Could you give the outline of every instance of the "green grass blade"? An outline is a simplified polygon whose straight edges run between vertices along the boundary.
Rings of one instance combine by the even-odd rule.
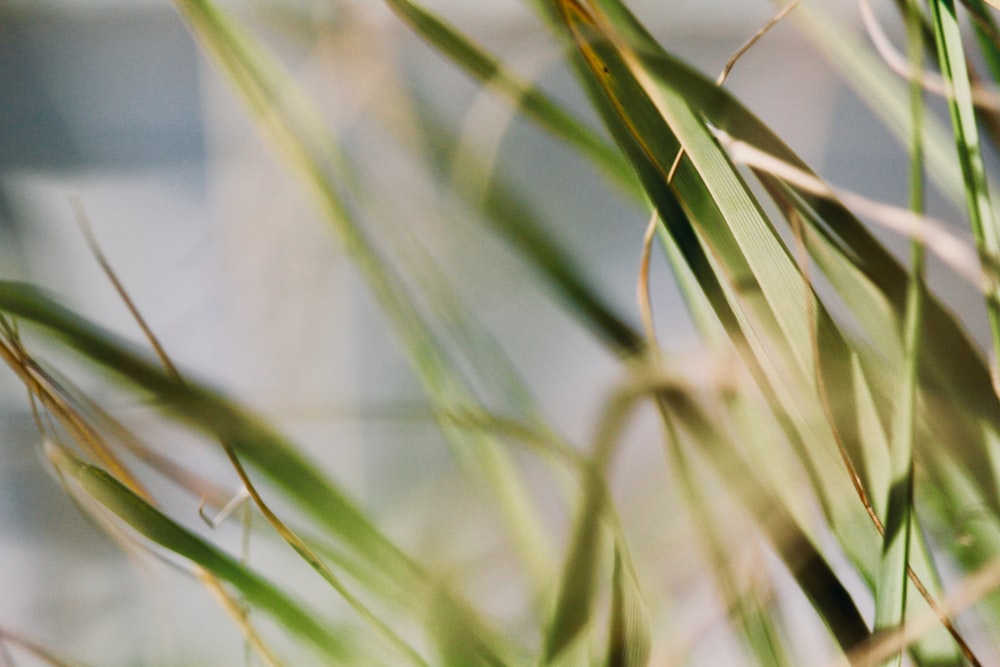
[[[961,32],[954,3],[949,0],[932,0],[931,5],[939,61],[949,92],[948,105],[951,116],[957,150],[965,185],[966,207],[971,227],[979,248],[992,257],[1000,256],[1000,235],[993,209],[979,139],[968,69],[966,64]],[[987,309],[992,337],[994,356],[1000,356],[1000,308],[994,300],[1000,292],[994,278],[988,292]]]
[[[855,430],[857,402],[851,395],[855,382],[846,361],[852,358],[849,345],[817,302],[802,301],[802,280],[782,247],[769,233],[770,227],[755,205],[733,194],[745,189],[737,175],[728,176],[723,158],[713,163],[716,148],[701,126],[697,118],[685,114],[685,103],[708,115],[715,126],[734,126],[734,119],[725,115],[738,109],[716,104],[726,96],[717,92],[715,102],[703,107],[698,97],[708,96],[696,81],[699,77],[646,42],[635,49],[633,64],[618,60],[584,10],[574,6],[566,11],[567,21],[578,20],[577,46],[584,52],[598,88],[625,119],[624,128],[611,128],[616,137],[631,134],[635,143],[622,145],[637,163],[653,161],[652,176],[642,180],[658,206],[664,199],[657,196],[657,170],[661,185],[677,146],[668,151],[654,141],[669,142],[661,128],[656,127],[656,113],[669,120],[687,150],[695,170],[685,183],[686,161],[682,161],[673,184],[685,207],[697,206],[698,231],[713,249],[710,257],[724,265],[710,267],[707,273],[697,273],[699,280],[709,272],[725,275],[730,285],[740,286],[739,299],[732,288],[725,298],[752,313],[755,325],[739,324],[748,331],[767,331],[786,358],[779,372],[772,366],[769,378],[779,390],[788,381],[789,369],[798,367],[802,376],[789,384],[800,387],[796,396],[785,393],[777,402],[802,434],[798,439],[815,472],[813,477],[824,498],[831,525],[865,576],[873,580],[877,553],[874,531],[853,491],[846,489],[847,477],[831,477],[828,471],[844,467],[833,455],[833,442],[817,440],[818,433],[797,410],[801,410],[802,389],[810,387],[812,324],[807,312],[815,308],[815,340],[822,351],[820,366],[825,385],[838,391],[832,399],[836,428],[842,436]],[[651,110],[632,84],[628,75],[645,71],[651,80],[638,87],[647,94],[660,82],[681,92],[673,100],[666,89]],[[709,200],[719,206],[741,202],[728,216],[705,204],[705,191]],[[768,370],[767,354],[774,347],[754,349],[755,358]],[[760,285],[761,292],[771,291],[761,299],[753,290]],[[698,183],[698,170],[703,171],[706,183]],[[647,39],[643,31],[636,29],[639,41]],[[722,317],[717,296],[712,305]],[[748,316],[733,309],[738,321]],[[602,7],[617,7],[617,3],[605,2]],[[621,16],[625,10],[608,9]],[[791,289],[801,290],[796,300]],[[793,298],[773,298],[782,293]],[[735,249],[748,253],[743,259]],[[819,411],[815,404],[806,412]],[[760,129],[751,122],[751,131]]]
[[[585,490],[584,503],[575,522],[573,536],[561,578],[560,590],[552,620],[546,633],[542,664],[553,664],[560,656],[577,638],[591,620],[593,610],[598,571],[600,567],[602,546],[600,517],[605,499],[603,481],[595,470]]]
[[[590,460],[584,470],[580,508],[575,519],[571,541],[561,575],[560,590],[550,624],[545,636],[542,664],[556,664],[592,621],[597,590],[597,582],[602,563],[602,551],[606,543],[604,532],[605,523],[612,529],[616,556],[626,559],[625,565],[631,570],[627,548],[616,519],[607,481],[612,459],[620,443],[622,432],[638,401],[649,391],[644,378],[636,378],[612,396],[601,415]],[[640,619],[635,615],[639,610],[637,583],[628,571],[630,581],[620,580],[636,588],[621,592],[620,604],[628,604],[629,609],[619,609],[621,614],[629,613],[629,619],[621,618],[621,625],[616,628],[622,632],[640,632],[636,638],[641,641]],[[645,650],[641,644],[632,648],[638,651]]]
[[[101,469],[84,462],[64,448],[52,445],[47,454],[59,469],[76,479],[86,493],[146,538],[202,567],[220,579],[233,585],[250,605],[269,614],[289,632],[296,635],[328,660],[340,663],[350,661],[352,652],[349,641],[340,633],[333,632],[329,623],[321,622],[315,613],[307,610],[287,596],[277,586],[263,578],[235,559],[172,520]]]
[[[493,88],[516,104],[519,110],[542,127],[578,150],[592,161],[610,181],[626,192],[637,194],[636,182],[622,155],[557,103],[536,88],[519,80],[498,60],[430,11],[408,0],[384,0],[410,28],[455,64],[462,68],[486,86]]]
[[[445,347],[434,336],[399,278],[385,261],[349,207],[332,176],[339,173],[347,183],[351,178],[344,159],[308,100],[252,40],[207,0],[176,0],[179,9],[241,95],[255,119],[317,201],[320,209],[337,233],[407,349],[408,356],[430,397],[444,413],[467,407],[476,409],[474,394],[451,361]],[[486,434],[455,430],[445,422],[440,427],[456,455],[495,495],[513,544],[535,586],[543,589],[548,586],[552,564],[548,559],[548,541],[513,462],[501,443]]]
[[[908,575],[914,519],[913,514],[914,487],[913,476],[913,451],[917,404],[919,365],[919,349],[921,344],[924,292],[924,249],[921,241],[913,240],[911,252],[911,276],[908,287],[904,331],[904,364],[900,379],[900,390],[894,406],[892,441],[890,452],[890,485],[886,505],[882,558],[876,590],[875,631],[882,631],[904,625],[907,605]],[[923,94],[921,83],[918,79],[911,82],[910,95],[914,130],[911,152],[911,208],[919,214],[923,209],[923,151],[922,138]],[[922,27],[919,11],[911,5],[906,12],[910,62],[915,72],[923,67]],[[884,664],[900,665],[903,660],[901,651]]]
[[[770,175],[758,172],[758,176],[782,208],[802,217],[812,231],[804,239],[811,255],[848,305],[853,316],[869,333],[868,341],[878,349],[883,358],[899,360],[906,296],[907,272],[847,209],[836,201],[801,192],[800,197],[782,193],[787,189]],[[992,469],[978,463],[991,458],[982,430],[984,425],[996,432],[1000,427],[1000,409],[985,359],[955,319],[938,300],[927,297],[925,351],[920,357],[922,383],[934,397],[946,397],[948,418],[934,419],[935,438],[964,444],[954,450],[968,465],[968,471],[979,479],[985,496],[1000,508]],[[684,91],[688,99],[713,125],[808,173],[812,173],[786,145],[725,91],[665,53],[658,53],[651,67],[660,76]],[[869,368],[870,379],[878,380],[879,371]],[[893,390],[885,389],[882,395],[891,396]],[[882,419],[887,421],[888,413],[883,410]]]
[[[619,112],[619,131],[632,135],[638,159],[651,165],[643,183],[658,206],[670,203],[665,181],[681,143],[687,152],[670,184],[691,220],[698,220],[694,244],[678,239],[682,251],[704,243],[708,266],[692,266],[704,286],[713,279],[721,292],[708,294],[718,315],[728,310],[736,319],[736,331],[750,344],[751,364],[758,364],[784,411],[809,435],[798,438],[822,488],[824,501],[834,528],[857,524],[861,511],[857,504],[844,502],[852,494],[846,478],[817,474],[839,464],[830,433],[809,425],[810,415],[820,414],[814,382],[812,341],[815,335],[830,353],[829,360],[844,358],[845,341],[810,291],[807,297],[802,277],[753,196],[705,124],[692,110],[683,87],[670,85],[662,62],[651,63],[652,44],[630,49],[617,44],[618,37],[605,35],[593,18],[573,8],[566,18],[598,84]],[[874,556],[873,544],[845,538],[846,548],[865,550],[856,557],[866,561]],[[683,229],[684,222],[668,209],[662,216],[670,229]],[[828,385],[847,392],[850,387],[832,382]],[[849,406],[854,402],[845,398],[835,404]],[[816,333],[810,310],[816,311]]]

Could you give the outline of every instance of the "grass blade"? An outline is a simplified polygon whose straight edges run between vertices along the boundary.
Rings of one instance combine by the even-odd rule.
[[[626,192],[637,194],[636,184],[622,155],[541,91],[519,80],[498,60],[430,11],[408,0],[384,0],[411,29],[444,55],[453,63],[461,67],[485,86],[493,88],[517,106],[519,110],[542,127],[578,150],[592,161],[610,181]]]
[[[892,444],[890,450],[890,484],[886,504],[882,557],[876,589],[875,631],[882,631],[904,625],[907,605],[908,573],[910,566],[911,544],[915,530],[913,514],[914,489],[913,472],[913,453],[919,368],[919,349],[921,344],[924,294],[924,248],[921,240],[914,240],[911,249],[911,276],[908,287],[904,331],[904,365],[893,417]],[[910,94],[914,129],[911,152],[911,208],[919,214],[923,209],[923,152],[922,139],[923,93],[920,78],[911,81]],[[909,6],[906,12],[910,62],[913,71],[921,72],[923,48],[921,16],[915,6]],[[902,650],[894,658],[884,664],[901,665]]]
[[[1000,256],[1000,235],[994,215],[980,144],[970,82],[955,5],[951,0],[932,0],[931,6],[939,63],[949,91],[948,102],[959,160],[965,185],[966,206],[971,228],[981,251],[992,257]],[[992,278],[986,306],[991,330],[994,356],[1000,356],[1000,308],[995,299],[1000,293],[996,280]]]
[[[349,660],[352,652],[346,637],[332,631],[329,624],[320,622],[315,613],[307,611],[283,593],[278,587],[264,579],[236,560],[173,521],[101,469],[84,462],[64,448],[52,445],[46,453],[59,469],[73,477],[90,497],[105,507],[146,538],[200,566],[238,589],[248,603],[268,613],[288,631],[310,645],[328,660],[344,662]]]
[[[179,9],[246,102],[256,120],[317,201],[323,214],[337,233],[407,349],[409,359],[432,400],[443,413],[479,408],[472,392],[451,360],[447,350],[436,338],[399,278],[385,260],[353,213],[331,175],[340,173],[347,184],[351,181],[348,165],[308,100],[252,40],[207,0],[176,0]],[[535,587],[547,588],[552,565],[548,559],[547,539],[514,464],[502,443],[481,432],[459,431],[442,422],[441,429],[459,460],[494,493],[514,545]]]

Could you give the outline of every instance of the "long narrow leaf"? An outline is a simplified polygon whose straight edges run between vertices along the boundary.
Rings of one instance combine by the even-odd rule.
[[[318,118],[319,114],[274,62],[208,0],[177,0],[177,5],[247,103],[259,123],[319,204],[321,211],[337,232],[407,349],[409,358],[430,396],[444,412],[476,406],[473,393],[452,362],[446,348],[437,340],[407,293],[403,283],[384,260],[347,203],[330,173],[345,169],[344,158]],[[545,555],[547,539],[514,464],[500,442],[483,433],[460,432],[443,422],[440,428],[454,448],[455,454],[475,472],[495,495],[510,532],[514,544],[536,586],[545,588],[551,566]]]
[[[352,652],[348,638],[332,630],[330,624],[321,622],[314,612],[308,611],[292,600],[276,586],[198,536],[184,528],[159,511],[101,469],[83,462],[63,447],[51,447],[48,455],[58,467],[78,481],[86,493],[148,539],[198,565],[237,588],[249,604],[268,613],[288,631],[312,646],[329,661],[344,662],[349,660]]]
[[[962,39],[954,2],[947,0],[932,0],[931,6],[938,56],[949,92],[948,103],[955,135],[955,142],[964,179],[968,217],[979,248],[991,256],[1000,256],[1000,233],[997,228],[979,142],[976,116]],[[994,355],[1000,356],[1000,308],[993,299],[986,299],[992,337]],[[987,295],[994,297],[1000,292],[994,279]]]

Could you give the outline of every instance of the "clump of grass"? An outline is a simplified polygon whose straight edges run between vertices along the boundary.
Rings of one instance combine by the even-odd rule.
[[[702,551],[726,613],[714,624],[739,643],[747,665],[852,664],[978,665],[996,650],[1000,509],[996,467],[1000,406],[989,362],[1000,354],[996,265],[1000,248],[984,152],[995,149],[988,131],[996,110],[965,59],[970,48],[952,1],[897,2],[908,40],[904,82],[878,59],[846,44],[845,35],[808,5],[780,7],[775,20],[798,21],[909,148],[910,210],[895,209],[828,185],[723,85],[726,71],[714,82],[663,47],[620,0],[541,0],[531,3],[606,130],[603,135],[441,17],[414,1],[387,0],[388,7],[429,46],[587,161],[650,219],[637,305],[608,302],[503,177],[472,161],[489,186],[447,168],[458,135],[417,98],[412,103],[434,131],[425,146],[411,147],[443,190],[476,212],[514,250],[571,317],[615,355],[623,380],[604,400],[587,442],[572,443],[550,422],[518,370],[428,255],[392,251],[390,221],[372,221],[364,204],[378,198],[362,167],[305,93],[254,33],[209,0],[176,0],[178,10],[277,156],[299,182],[354,264],[407,355],[444,443],[503,533],[510,586],[521,595],[517,621],[508,624],[460,578],[420,561],[297,445],[237,402],[179,372],[107,267],[154,353],[118,338],[30,285],[0,282],[0,354],[29,390],[49,460],[74,498],[127,546],[174,556],[220,600],[260,662],[277,665],[289,639],[322,664],[646,665],[652,660],[687,662],[691,647],[668,629],[684,608],[679,591],[656,583],[682,559],[675,551],[635,554],[636,537],[615,496],[614,471],[627,430],[640,406],[653,408],[667,465],[649,473],[677,492],[676,516],[652,523],[671,535],[686,516],[686,549]],[[162,456],[34,356],[35,339],[74,351],[225,456],[254,510],[269,527],[254,533],[279,539],[308,567],[314,582],[345,603],[342,614],[319,613],[320,597],[303,596],[278,569],[263,570],[199,533],[149,491],[146,476],[170,478],[191,496],[226,501],[189,463]],[[711,378],[690,376],[657,337],[649,304],[649,256],[657,240],[709,352],[728,366]],[[990,349],[979,349],[927,280],[925,253],[936,253],[977,285],[990,325]],[[924,215],[925,176],[963,200],[975,246],[968,246]],[[785,620],[788,591],[808,601],[809,623],[825,632],[830,645],[803,654]],[[964,3],[986,63],[1000,62],[995,18],[981,1]],[[541,477],[570,517],[568,538],[552,528],[527,477]],[[913,241],[908,265],[882,245],[863,219],[905,232]],[[943,146],[942,120],[924,109],[928,93],[946,96],[953,145]],[[773,568],[741,566],[747,540]],[[132,462],[136,453],[152,464],[139,473]],[[642,313],[643,331],[630,324],[632,310]],[[940,572],[961,573],[944,585]]]

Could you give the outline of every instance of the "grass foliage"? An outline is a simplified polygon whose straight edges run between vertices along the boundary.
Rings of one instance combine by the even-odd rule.
[[[725,359],[725,371],[692,377],[653,325],[647,293],[659,289],[642,264],[639,304],[611,302],[596,289],[589,270],[546,229],[512,181],[418,95],[407,100],[426,135],[416,143],[385,115],[376,117],[442,191],[515,252],[556,306],[609,351],[624,378],[605,397],[588,442],[569,442],[552,423],[504,349],[427,254],[396,249],[392,229],[407,219],[376,219],[379,187],[261,35],[222,2],[175,0],[177,10],[229,89],[345,251],[401,345],[457,469],[502,533],[505,587],[516,593],[516,612],[505,616],[477,591],[478,570],[458,576],[409,548],[319,461],[256,414],[176,367],[145,325],[148,346],[128,343],[30,284],[0,282],[1,356],[29,391],[49,461],[78,505],[127,546],[181,564],[230,614],[248,649],[247,664],[292,664],[289,649],[316,664],[456,665],[711,664],[709,645],[721,636],[744,665],[986,665],[1000,656],[1000,449],[1000,404],[992,370],[1000,351],[1000,237],[988,170],[996,139],[1000,42],[994,10],[981,1],[897,0],[896,31],[908,41],[894,61],[861,43],[810,3],[774,9],[801,29],[875,112],[909,155],[910,205],[898,208],[829,186],[731,92],[660,43],[621,0],[535,0],[529,4],[603,127],[588,122],[429,7],[407,0],[385,0],[399,21],[477,85],[568,147],[638,211],[632,232],[651,217],[646,251],[669,264],[710,358]],[[75,352],[112,383],[224,456],[258,520],[245,530],[278,544],[308,569],[314,596],[290,584],[282,569],[240,557],[151,490],[162,477],[214,508],[228,500],[199,475],[195,461],[175,460],[127,429],[34,352],[48,345]],[[641,410],[656,415],[658,430],[641,445],[661,452],[667,463],[644,473],[671,491],[670,516],[623,517],[614,478],[622,444]],[[990,347],[980,348],[926,277],[928,254],[981,291]],[[932,185],[967,212],[971,243],[924,214],[925,189]],[[706,630],[686,621],[689,593],[675,581],[690,565],[714,592]],[[3,629],[0,642],[50,664],[72,664]],[[910,258],[902,259],[880,241],[886,228],[910,238]],[[546,519],[554,502],[569,519],[565,532]],[[883,28],[863,1],[873,38]],[[946,101],[947,115],[933,113],[928,98]],[[336,613],[318,590],[343,602]]]

